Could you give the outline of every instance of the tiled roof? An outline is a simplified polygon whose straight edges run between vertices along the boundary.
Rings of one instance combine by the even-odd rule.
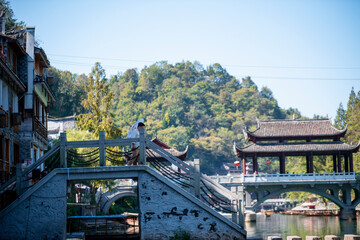
[[[165,149],[165,151],[166,151],[175,157],[179,158],[180,160],[185,161],[187,156],[188,147],[183,151],[179,151],[172,148],[170,149]],[[147,161],[151,161],[155,159],[154,158],[158,161],[168,161],[165,159],[157,153],[155,152],[151,149],[147,149],[146,151],[146,155]]]
[[[184,161],[186,160],[188,150],[188,146],[184,151],[179,151],[169,146],[165,143],[160,140],[156,137],[151,140],[151,141],[159,146],[165,150],[172,155]],[[157,160],[164,161],[162,160],[166,161],[160,155],[150,149],[147,149],[147,160],[152,160],[152,158],[156,158]]]
[[[151,140],[151,141],[159,146],[164,149],[170,149],[172,148],[165,143],[160,140],[156,137]]]
[[[345,134],[346,128],[342,130],[339,130],[334,127],[329,119],[322,119],[320,120],[286,120],[264,121],[258,121],[258,127],[254,132],[247,131],[246,133],[251,136],[257,138],[295,137],[327,136],[336,136]]]
[[[239,156],[243,153],[245,154],[250,153],[306,153],[315,152],[319,153],[324,152],[324,153],[333,152],[346,151],[353,152],[357,152],[359,148],[360,143],[356,145],[352,145],[339,141],[333,141],[331,142],[307,142],[285,143],[254,143],[244,147],[240,148],[234,146],[236,151],[236,155]]]

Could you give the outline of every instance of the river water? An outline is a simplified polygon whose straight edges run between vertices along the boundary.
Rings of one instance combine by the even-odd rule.
[[[352,220],[341,220],[336,216],[313,216],[291,215],[274,214],[267,217],[257,213],[257,222],[246,222],[245,227],[248,237],[260,237],[266,240],[268,236],[282,236],[283,240],[288,236],[299,236],[305,239],[305,236],[319,236],[323,237],[326,235],[335,235],[342,236],[345,234],[360,234],[360,219]]]

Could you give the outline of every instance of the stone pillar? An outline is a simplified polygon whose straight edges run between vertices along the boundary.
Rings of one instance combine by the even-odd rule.
[[[340,219],[345,220],[349,220],[356,219],[356,213],[355,209],[349,208],[345,208],[340,210],[340,214],[339,215]]]
[[[244,202],[244,188],[243,186],[239,186],[237,187],[237,191],[239,198],[239,204],[238,208],[239,208],[238,212],[239,216],[239,226],[240,224],[243,228],[244,226],[244,215],[245,211]]]
[[[247,209],[251,208],[251,194],[249,192],[245,191],[245,208],[247,208]]]
[[[145,165],[146,161],[146,152],[145,135],[145,130],[144,128],[140,128],[139,130],[140,136],[139,146],[140,150],[140,165]]]
[[[337,172],[337,168],[336,155],[333,155],[333,172]]]
[[[61,132],[63,133],[60,133],[60,168],[67,168],[66,149],[66,141],[67,141],[66,137],[66,133],[65,132]]]
[[[349,166],[348,162],[349,158],[348,159],[348,154],[344,154],[344,170],[345,172],[349,172]]]
[[[194,180],[194,195],[198,198],[200,198],[200,166],[199,159],[194,159],[194,172],[193,176]]]
[[[239,201],[237,193],[237,188],[236,186],[232,186],[231,189],[232,196],[237,196],[231,199],[231,201],[232,221],[235,223],[239,224],[239,219],[237,215],[239,214],[240,210],[237,206],[238,206]]]
[[[106,166],[106,157],[105,140],[105,131],[99,131],[99,152],[100,166]]]
[[[255,153],[255,156],[253,158],[253,172],[254,174],[258,174],[258,167],[257,156]]]

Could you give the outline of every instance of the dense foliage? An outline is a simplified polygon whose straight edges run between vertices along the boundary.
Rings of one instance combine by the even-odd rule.
[[[335,119],[334,124],[337,128],[342,129],[347,126],[347,132],[345,136],[345,142],[352,144],[358,144],[360,140],[360,91],[356,94],[353,88],[350,93],[349,99],[347,104],[347,108],[345,111],[341,102],[337,111],[337,115]],[[354,167],[355,171],[358,172],[360,171],[360,152],[358,152],[353,155]]]
[[[17,21],[19,20],[15,19],[14,13],[10,6],[10,2],[5,0],[0,0],[0,15],[4,16],[6,21],[5,30],[8,31],[14,30],[18,30],[24,27],[25,25],[26,24],[22,21]]]
[[[183,62],[173,65],[166,62],[159,62],[143,69],[139,72],[135,69],[130,69],[122,73],[109,77],[109,88],[112,92],[106,100],[112,99],[113,107],[112,111],[114,123],[123,129],[123,133],[127,132],[131,124],[141,118],[145,118],[148,137],[157,137],[171,146],[179,150],[184,150],[188,144],[190,146],[188,159],[199,158],[204,172],[211,173],[220,171],[222,162],[234,162],[235,158],[232,148],[234,141],[238,145],[246,144],[242,133],[245,127],[254,128],[256,124],[256,119],[283,119],[287,117],[301,117],[297,109],[290,109],[286,111],[280,108],[270,89],[264,86],[260,91],[250,77],[239,80],[232,76],[219,64],[214,64],[205,68],[199,63]],[[82,75],[78,76],[70,73],[52,69],[52,73],[55,77],[52,86],[57,98],[57,103],[54,108],[50,109],[50,114],[54,116],[63,116],[75,113],[80,114],[89,112],[89,106],[80,103],[92,96],[98,96],[88,92],[95,91],[104,94],[108,89],[94,85],[99,84],[103,81],[96,82],[96,75],[105,80],[105,72],[98,63],[94,67],[99,69],[87,76]],[[110,105],[105,105],[100,109],[108,109]],[[95,101],[92,108],[99,104]],[[90,86],[94,86],[91,91]]]

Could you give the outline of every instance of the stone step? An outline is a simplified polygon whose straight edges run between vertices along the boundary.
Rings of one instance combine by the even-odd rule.
[[[302,238],[298,236],[287,236],[287,240],[302,240]]]
[[[306,236],[306,240],[322,240],[322,237],[318,236]]]
[[[342,239],[338,236],[334,235],[326,235],[324,238],[324,240],[340,240]]]
[[[268,236],[268,239],[266,240],[282,240],[282,237],[278,236]]]
[[[346,234],[344,236],[344,240],[360,240],[360,235]]]

